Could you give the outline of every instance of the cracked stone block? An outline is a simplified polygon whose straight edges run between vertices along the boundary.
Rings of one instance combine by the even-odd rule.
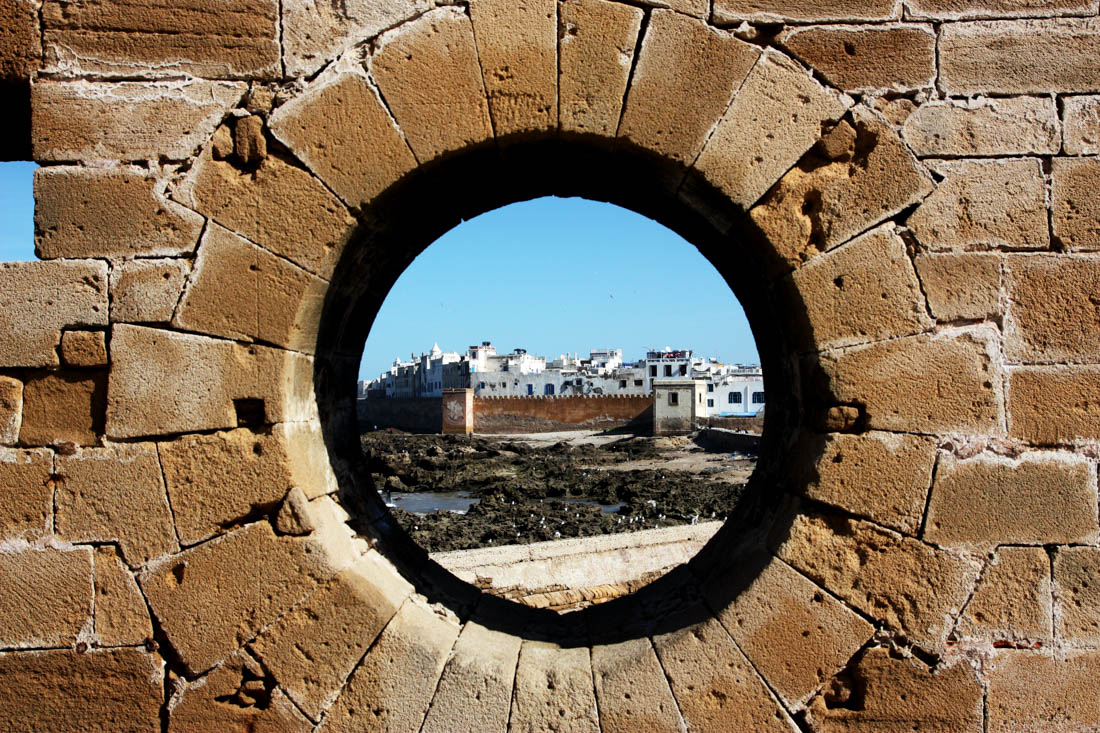
[[[422,163],[454,151],[472,147],[492,139],[493,130],[471,22],[460,8],[446,7],[433,10],[417,19],[383,35],[378,41],[369,62],[369,70],[417,158]]]
[[[714,21],[720,23],[730,23],[741,20],[761,22],[804,21],[839,21],[884,20],[896,18],[900,15],[900,4],[894,0],[714,0]]]
[[[1010,369],[1007,393],[1007,410],[1009,421],[1009,435],[1036,445],[1053,445],[1070,443],[1076,440],[1100,440],[1100,368],[1092,366],[1076,367],[1062,367],[1055,366]]]
[[[1096,680],[1100,674],[1100,652],[1068,650],[1057,658],[1052,657],[1050,652],[1015,650],[998,650],[987,664],[988,685],[987,706],[987,732],[992,733],[1017,733],[1021,731],[1092,730],[1100,728],[1100,698],[1095,693]]]
[[[497,138],[512,134],[556,130],[558,122],[557,0],[530,0],[521,4],[507,0],[473,0],[470,4],[470,14],[494,130]]]
[[[85,368],[106,367],[108,363],[107,349],[104,331],[66,331],[62,333],[60,348],[61,360],[64,365],[75,368]]]
[[[68,650],[0,654],[0,684],[6,692],[0,698],[0,728],[13,733],[29,733],[41,731],[69,731],[73,733],[92,733],[96,731],[126,731],[154,733],[161,730],[160,713],[164,695],[164,663],[158,656],[133,649],[107,650],[81,654]]]
[[[931,313],[939,322],[949,322],[962,320],[985,320],[994,318],[1001,313],[1000,299],[1002,283],[1001,271],[1003,259],[1001,255],[989,253],[929,253],[914,257],[914,263]]]
[[[520,650],[515,676],[515,692],[509,724],[509,730],[533,732],[557,728],[580,732],[596,732],[600,731],[594,690],[589,649],[582,647],[564,648],[547,642],[524,640]]]
[[[39,25],[38,3],[33,0],[6,0],[0,4],[0,80],[17,82],[29,79],[41,65],[42,58],[41,35]]]
[[[38,81],[32,85],[32,122],[34,159],[40,161],[115,160],[119,161],[182,160],[189,158],[211,135],[231,107],[237,104],[247,88],[243,83],[192,80],[183,82],[64,82]]]
[[[446,662],[460,630],[459,624],[452,618],[411,597],[406,601],[350,678],[318,729],[326,733],[351,733],[364,730],[397,732],[420,729]]]
[[[614,644],[592,646],[592,666],[599,712],[600,730],[604,733],[633,733],[637,731],[679,731],[684,728],[678,707],[650,640],[643,637]]]
[[[115,265],[110,274],[110,318],[112,322],[149,323],[167,323],[172,317],[191,267],[191,261],[182,259],[139,259],[126,261]]]
[[[57,349],[63,328],[77,326],[106,326],[108,314],[107,283],[107,263],[94,261],[68,261],[64,262],[22,262],[0,263],[0,367],[59,367]]]
[[[1043,95],[1059,92],[1100,92],[1100,19],[1087,19],[988,21],[944,24],[940,37],[939,48],[940,85],[948,95],[969,96],[986,93]]]
[[[955,100],[925,104],[908,117],[903,128],[903,137],[919,156],[997,156],[1058,153],[1061,144],[1058,114],[1052,98],[1019,97],[1015,98],[982,98],[960,102]]]
[[[939,20],[954,20],[987,17],[997,18],[1054,16],[1069,15],[1086,15],[1094,13],[1096,9],[1095,0],[907,0],[907,10],[915,16],[932,18]]]
[[[1054,560],[1055,593],[1057,598],[1057,631],[1059,638],[1077,645],[1100,645],[1100,547],[1059,547]]]
[[[1082,158],[1076,159],[1054,158],[1053,165],[1051,218],[1054,236],[1067,250],[1080,251],[1100,250],[1100,196],[1095,182],[1100,174],[1100,158]]]
[[[912,642],[931,652],[943,649],[954,616],[960,612],[978,577],[980,568],[978,564],[912,539],[883,530],[869,523],[851,518],[802,513],[796,516],[785,534],[775,538],[777,556],[863,613],[904,634]]]
[[[935,64],[935,35],[931,27],[922,25],[889,25],[852,28],[811,27],[794,29],[782,35],[784,46],[820,73],[831,83],[845,90],[886,89],[905,91],[932,87],[936,73]]]
[[[24,537],[31,538],[48,534],[53,511],[53,454],[46,450],[17,450],[0,447],[0,539],[8,540]]]
[[[761,55],[757,48],[700,21],[667,10],[654,10],[651,16],[642,42],[618,132],[620,138],[685,166],[690,166],[702,150],[708,135]]]
[[[278,108],[271,117],[270,128],[275,137],[285,144],[321,179],[352,207],[363,207],[416,166],[416,161],[407,143],[383,104],[377,90],[366,77],[359,73],[338,73],[316,82],[302,95]],[[333,139],[341,141],[336,147],[330,144]]]
[[[112,546],[95,548],[94,563],[95,613],[94,632],[100,646],[107,647],[115,646],[138,645],[153,637],[153,630],[147,606],[134,578]]]
[[[1006,287],[1008,298],[1007,316],[1005,320],[1005,353],[1009,360],[1019,362],[1095,363],[1100,356],[1100,345],[1095,342],[1100,336],[1100,324],[1096,320],[1095,292],[1100,285],[1100,257],[1074,257],[1062,255],[1043,255],[1039,256],[1013,256],[1006,258]]]
[[[107,381],[105,371],[91,371],[54,372],[40,373],[28,377],[24,384],[24,401],[19,444],[33,446],[70,442],[79,445],[95,445],[104,431],[104,417]]]
[[[1025,643],[1031,641],[1045,641],[1052,638],[1051,568],[1049,556],[1044,548],[1000,547],[983,573],[980,584],[958,623],[956,634],[965,639],[978,639],[988,642]]]
[[[181,662],[192,675],[204,672],[248,642],[333,574],[320,547],[309,539],[276,536],[265,521],[246,526],[149,567],[137,579],[168,640],[179,655]]]
[[[126,562],[134,568],[179,549],[155,443],[139,444],[116,444],[101,448],[86,448],[69,455],[58,455],[55,462],[57,478],[55,532],[68,542],[118,542]]]
[[[1094,155],[1100,152],[1100,96],[1070,96],[1062,98],[1064,149],[1068,155]]]
[[[153,255],[172,256],[193,252],[204,223],[202,216],[166,199],[160,191],[158,178],[143,168],[129,166],[107,169],[66,166],[37,168],[34,180],[35,206],[36,252],[42,259],[97,257],[115,258]]]
[[[23,398],[23,382],[12,377],[0,375],[0,445],[13,445],[17,442],[22,420]]]
[[[603,0],[565,0],[559,4],[559,104],[560,126],[564,132],[587,133],[610,138],[616,134],[644,14],[641,9]]]
[[[92,547],[83,547],[66,550],[31,546],[17,542],[7,543],[0,551],[0,648],[35,648],[72,646],[81,635],[92,630],[93,586]]]

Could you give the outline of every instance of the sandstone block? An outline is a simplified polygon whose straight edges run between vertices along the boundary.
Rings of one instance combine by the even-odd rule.
[[[930,327],[923,295],[905,244],[892,224],[887,224],[811,260],[791,274],[790,283],[805,309],[806,323],[800,327],[804,346],[817,351],[915,334]]]
[[[1058,117],[1053,98],[1017,97],[1013,98],[983,98],[962,102],[954,100],[924,104],[908,117],[903,128],[903,136],[918,156],[978,156],[1048,154],[1058,153],[1060,146],[1060,134]]]
[[[165,323],[170,320],[181,295],[191,265],[190,261],[181,259],[140,259],[127,261],[116,265],[110,273],[110,313],[112,322]]]
[[[15,82],[28,80],[41,65],[42,59],[41,37],[37,3],[32,0],[5,0],[0,6],[0,68],[0,80]]]
[[[596,695],[598,701],[600,729],[605,733],[632,733],[636,731],[680,731],[684,727],[676,703],[649,639],[642,638],[606,645],[593,646],[591,652]]]
[[[316,82],[306,93],[277,109],[271,118],[270,127],[273,134],[286,145],[320,178],[351,206],[362,207],[412,169],[416,161],[403,136],[383,105],[376,89],[365,76],[355,73],[343,73]],[[340,140],[340,145],[332,146],[331,140]]]
[[[715,123],[721,118],[732,98],[760,56],[760,51],[730,34],[713,28],[702,22],[671,11],[654,10],[642,43],[618,132],[621,138],[684,166],[690,165],[695,161]]]
[[[58,455],[54,464],[59,483],[55,495],[55,532],[69,542],[118,542],[127,563],[135,567],[166,554],[179,551],[178,543],[155,444],[141,444],[117,444],[104,448],[83,449],[72,455]]]
[[[16,450],[0,447],[0,539],[7,540],[23,537],[32,537],[44,535],[49,531],[53,512],[53,455],[47,450]]]
[[[840,404],[864,404],[867,426],[874,429],[929,433],[997,433],[1003,423],[1000,393],[999,346],[996,335],[991,329],[979,328],[916,336],[844,350],[825,357],[822,363],[834,400]]]
[[[1054,576],[1056,595],[1058,602],[1056,619],[1058,637],[1075,645],[1095,645],[1100,642],[1100,547],[1066,547],[1058,549],[1054,562]]]
[[[82,368],[103,367],[107,366],[108,358],[104,331],[64,331],[61,337],[60,351],[63,364],[69,367]]]
[[[47,70],[63,75],[148,76],[177,76],[181,74],[200,77],[276,79],[281,75],[278,20],[278,3],[274,0],[229,0],[212,7],[198,0],[166,5],[148,0],[130,0],[118,3],[73,5],[61,0],[45,0],[42,10]]]
[[[750,207],[817,141],[827,123],[834,122],[844,114],[850,101],[821,86],[801,68],[778,53],[768,51],[752,69],[711,135],[694,166],[711,183],[744,208]]]
[[[234,152],[239,162],[246,166],[257,166],[267,155],[267,145],[263,130],[264,126],[264,119],[259,115],[254,114],[244,117],[238,118],[234,126]]]
[[[930,27],[914,25],[888,25],[864,27],[821,27],[797,28],[785,34],[781,40],[788,49],[819,72],[830,82],[843,89],[889,89],[904,91],[933,87],[935,74],[935,36]]]
[[[188,670],[196,674],[207,670],[239,648],[306,596],[331,575],[317,546],[308,539],[275,536],[267,522],[259,522],[241,528],[175,556],[145,570],[139,577],[139,583],[166,635]]]
[[[251,650],[280,683],[288,695],[313,719],[319,719],[369,647],[412,591],[412,587],[376,553],[370,553],[338,575],[266,630],[250,646]]]
[[[750,212],[751,219],[776,255],[779,270],[790,269],[818,253],[832,249],[923,198],[933,190],[931,179],[887,123],[868,110],[858,109],[853,112],[854,127],[842,122],[781,179]]]
[[[350,678],[320,727],[319,731],[349,733],[365,730],[396,733],[420,728],[448,656],[459,633],[459,625],[452,619],[436,613],[420,601],[408,599]]]
[[[706,619],[680,629],[654,636],[653,644],[688,730],[709,731],[713,730],[792,731],[794,726],[751,665],[717,620],[700,610]]]
[[[508,728],[514,681],[522,638],[483,626],[472,620],[465,624],[444,670],[422,729],[426,733],[446,733],[455,729],[478,731],[504,730]]]
[[[42,161],[115,160],[130,161],[187,159],[207,140],[230,108],[240,100],[246,88],[243,83],[194,81],[143,83],[55,82],[38,81],[32,86],[32,122],[34,159]]]
[[[1000,304],[1002,260],[1000,255],[985,253],[931,253],[918,256],[913,260],[932,314],[940,323],[962,320],[984,320],[993,318],[1000,314]]]
[[[95,549],[94,563],[95,616],[94,625],[95,635],[101,647],[138,645],[153,637],[153,631],[147,607],[133,576],[112,547],[99,547]]]
[[[166,199],[158,190],[158,181],[149,171],[134,167],[106,169],[58,166],[40,168],[35,171],[35,201],[36,252],[44,259],[93,257],[132,257],[136,255],[177,255],[193,252],[205,220],[200,215]]]
[[[1044,548],[1001,547],[985,571],[975,594],[959,621],[956,634],[964,638],[976,638],[992,643],[1001,642],[1016,643],[1048,640],[1052,637],[1050,560]]]
[[[64,550],[28,546],[24,543],[10,543],[0,553],[0,648],[34,648],[72,646],[82,632],[92,631],[93,581],[92,548],[86,547]]]
[[[1058,92],[1092,92],[1100,90],[1100,20],[1080,19],[989,21],[945,24],[941,33],[939,47],[940,85],[950,95],[968,96],[985,93],[1021,94],[1048,94]]]
[[[163,701],[163,662],[155,655],[132,649],[78,653],[68,650],[0,654],[0,682],[6,693],[0,697],[0,727],[12,733],[36,733],[40,731],[65,731],[69,733],[95,733],[99,731],[145,731],[152,733],[160,730],[159,712]]]
[[[1053,164],[1052,195],[1052,220],[1053,234],[1064,247],[1071,250],[1100,250],[1100,198],[1096,185],[1097,177],[1100,173],[1100,158],[1085,158],[1075,159],[1055,158]]]
[[[312,517],[308,499],[302,490],[297,487],[293,487],[287,493],[277,513],[273,523],[277,533],[298,536],[307,535],[314,531],[317,527]]]
[[[954,20],[985,17],[994,18],[1057,16],[1068,15],[1087,15],[1095,11],[1095,6],[1092,0],[907,0],[907,11],[918,17],[926,17],[941,20]]]
[[[1077,440],[1100,440],[1100,367],[1031,367],[1010,370],[1007,403],[1009,435],[1037,445],[1053,445],[1073,442]]]
[[[871,648],[862,654],[852,668],[849,679],[837,678],[812,704],[811,713],[816,729],[828,733],[867,731],[898,733],[919,730],[979,733],[983,730],[983,691],[974,671],[965,661],[957,661],[952,665],[930,670],[915,658],[896,658],[885,648]]]
[[[1100,257],[1016,256],[1006,259],[1006,282],[1009,301],[1006,321],[1005,352],[1010,360],[1024,362],[1095,362],[1100,355],[1100,347],[1094,340],[1100,336],[1100,324],[1096,323],[1095,291],[1100,284]]]
[[[946,178],[908,219],[907,224],[922,243],[933,249],[984,247],[1003,247],[1044,249],[1049,246],[1046,201],[1046,185],[1038,159],[1011,159],[1007,160],[959,160],[930,162],[930,167]]]
[[[80,445],[94,445],[104,430],[104,415],[106,400],[106,376],[102,371],[43,372],[27,378],[24,386],[24,402],[20,432],[20,444],[30,446],[47,445],[59,442],[71,442]]]
[[[186,289],[172,322],[182,329],[233,339],[262,341],[309,353],[315,349],[316,330],[327,282],[213,223],[205,233]]]
[[[1070,96],[1062,99],[1064,148],[1065,152],[1070,155],[1094,155],[1100,153],[1100,96]]]
[[[471,21],[459,8],[436,9],[382,36],[369,63],[369,70],[419,161],[427,162],[446,153],[475,146],[492,138],[492,126]]]
[[[891,533],[859,520],[804,513],[796,517],[785,536],[778,538],[777,556],[864,613],[901,632],[910,640],[929,651],[942,649],[952,624],[952,618],[960,612],[978,576],[979,565],[912,539]]]
[[[643,16],[641,9],[602,0],[566,0],[559,4],[559,104],[560,126],[563,131],[612,137],[616,133],[626,92]]]
[[[75,261],[71,262],[24,262],[0,263],[0,335],[0,367],[55,367],[59,365],[57,349],[63,327],[106,325],[108,308],[107,293],[107,264],[102,262]]]
[[[579,732],[600,730],[596,705],[589,651],[586,647],[563,648],[546,642],[525,640],[521,647],[515,677],[515,692],[508,730],[532,732],[548,730],[554,728]]]
[[[6,376],[0,376],[0,445],[13,445],[17,442],[21,424],[23,403],[23,384],[20,380]]]
[[[729,23],[741,20],[765,22],[804,21],[883,20],[899,17],[900,4],[892,0],[714,0],[714,20],[719,23]]]
[[[497,138],[512,134],[556,129],[558,124],[558,63],[557,59],[558,29],[556,0],[530,0],[521,4],[505,0],[474,0],[470,5],[470,13],[494,131]]]
[[[1021,731],[1090,730],[1100,728],[1100,698],[1093,693],[1100,670],[1100,653],[1095,651],[1067,652],[1063,658],[1055,658],[1044,652],[1009,650],[998,651],[988,666],[987,729],[990,733],[1017,733]]]

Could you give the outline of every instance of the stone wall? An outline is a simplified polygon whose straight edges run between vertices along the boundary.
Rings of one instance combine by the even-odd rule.
[[[635,396],[517,397],[474,397],[474,430],[480,433],[515,433],[552,432],[562,430],[604,430],[625,427],[646,432],[652,431],[652,398],[648,395]]]
[[[408,399],[358,399],[357,406],[359,423],[365,430],[390,427],[410,432],[421,433],[440,433],[443,428],[443,410],[440,398],[412,398]]]
[[[1094,682],[1100,670],[1097,456],[1100,452],[1100,230],[1100,28],[1096,0],[669,0],[660,7],[604,0],[339,3],[263,0],[68,3],[55,0],[0,0],[0,87],[7,120],[31,120],[33,134],[4,137],[0,157],[36,159],[36,262],[0,264],[0,729],[11,730],[539,730],[1088,730],[1100,727]],[[563,616],[519,607],[459,581],[413,546],[374,496],[358,448],[354,383],[367,331],[393,281],[423,248],[461,220],[510,202],[553,193],[611,201],[655,218],[687,237],[722,274],[745,306],[769,377],[768,429],[741,509],[689,563],[625,597]]]

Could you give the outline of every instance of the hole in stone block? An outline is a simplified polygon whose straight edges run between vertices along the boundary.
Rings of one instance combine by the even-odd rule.
[[[265,404],[263,399],[244,398],[246,399],[235,399],[233,401],[238,427],[250,427],[261,426],[267,423],[265,408]]]

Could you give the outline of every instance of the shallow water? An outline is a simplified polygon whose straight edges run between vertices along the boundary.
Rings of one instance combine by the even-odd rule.
[[[392,492],[391,498],[395,507],[420,515],[429,514],[436,511],[447,511],[460,514],[465,514],[469,507],[479,502],[478,498],[471,497],[469,491],[457,491],[455,492]]]

